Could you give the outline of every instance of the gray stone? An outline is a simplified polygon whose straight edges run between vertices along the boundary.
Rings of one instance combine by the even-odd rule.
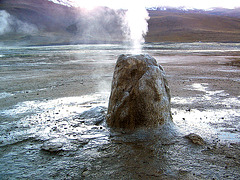
[[[106,114],[106,108],[101,106],[97,106],[97,107],[92,108],[89,110],[85,111],[78,116],[76,117],[79,118],[80,120],[84,120],[84,124],[89,125],[100,125],[105,120]]]
[[[166,78],[165,73],[162,67],[157,64],[156,60],[152,57],[148,55],[120,55],[118,59],[116,64],[112,82],[112,86],[107,115],[107,122],[110,127],[133,129],[140,127],[155,127],[159,125],[163,124],[167,121],[172,121],[171,111],[170,106],[170,92]]]

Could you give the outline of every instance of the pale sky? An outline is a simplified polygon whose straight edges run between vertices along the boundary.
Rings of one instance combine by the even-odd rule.
[[[49,0],[57,3],[62,2],[65,4],[70,4],[76,6],[85,7],[90,9],[96,6],[107,6],[109,7],[118,9],[119,8],[125,8],[137,6],[143,6],[147,7],[158,6],[182,7],[190,8],[203,9],[210,9],[216,7],[220,7],[234,9],[232,8],[240,7],[240,0]]]
[[[233,8],[240,7],[240,0],[149,0],[149,5],[160,5],[165,6],[180,7],[182,6],[190,8],[206,9],[216,7]]]

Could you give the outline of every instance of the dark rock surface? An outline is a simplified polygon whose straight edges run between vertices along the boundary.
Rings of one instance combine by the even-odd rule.
[[[112,84],[111,95],[109,100],[109,104],[107,116],[107,122],[110,127],[133,129],[140,127],[153,127],[162,124],[167,121],[171,121],[170,100],[170,92],[163,68],[157,64],[155,59],[148,55],[121,55],[118,59],[114,72]]]

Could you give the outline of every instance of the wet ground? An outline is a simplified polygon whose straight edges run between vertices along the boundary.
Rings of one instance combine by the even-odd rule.
[[[240,52],[237,45],[225,46],[209,44],[200,45],[192,44],[176,44],[174,50],[171,43],[167,49],[162,49],[157,45],[146,48],[145,52],[153,56],[165,69],[171,90],[173,123],[170,122],[163,126],[155,129],[139,129],[133,132],[111,129],[106,126],[105,119],[112,76],[116,60],[119,54],[125,53],[125,49],[118,46],[100,46],[78,47],[74,46],[30,48],[1,51],[0,114],[0,179],[158,179],[240,179],[240,122],[240,70],[238,63]],[[186,136],[191,133],[199,134],[204,139],[204,145],[193,144]]]

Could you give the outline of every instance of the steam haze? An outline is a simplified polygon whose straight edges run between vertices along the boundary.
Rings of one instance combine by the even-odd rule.
[[[80,1],[82,0],[77,1],[77,0],[62,1],[50,0],[55,3],[59,3],[63,5],[70,6],[81,7],[87,9],[90,13],[93,9],[96,14],[95,13],[95,18],[99,17],[98,16],[97,10],[97,6],[103,6],[116,10],[123,9],[125,13],[121,13],[117,15],[121,20],[121,29],[123,32],[123,37],[124,35],[126,41],[130,43],[131,47],[131,53],[135,54],[137,53],[141,53],[141,45],[145,42],[143,37],[147,34],[148,28],[147,20],[149,19],[147,10],[146,9],[146,5],[144,1],[142,0],[133,3],[133,1],[110,1],[106,0],[100,1],[102,2],[92,0],[88,1]],[[96,33],[103,32],[104,32],[102,28],[101,24],[92,24],[89,28],[87,32],[91,32],[92,31]],[[89,37],[89,33],[84,35],[85,38]],[[103,37],[107,35],[108,34],[101,33]]]
[[[12,16],[8,13],[6,11],[2,10],[1,12],[0,10],[0,35],[2,35],[6,33],[16,33],[29,34],[36,33],[38,30],[36,26],[32,24],[27,23],[17,19],[16,17]]]

